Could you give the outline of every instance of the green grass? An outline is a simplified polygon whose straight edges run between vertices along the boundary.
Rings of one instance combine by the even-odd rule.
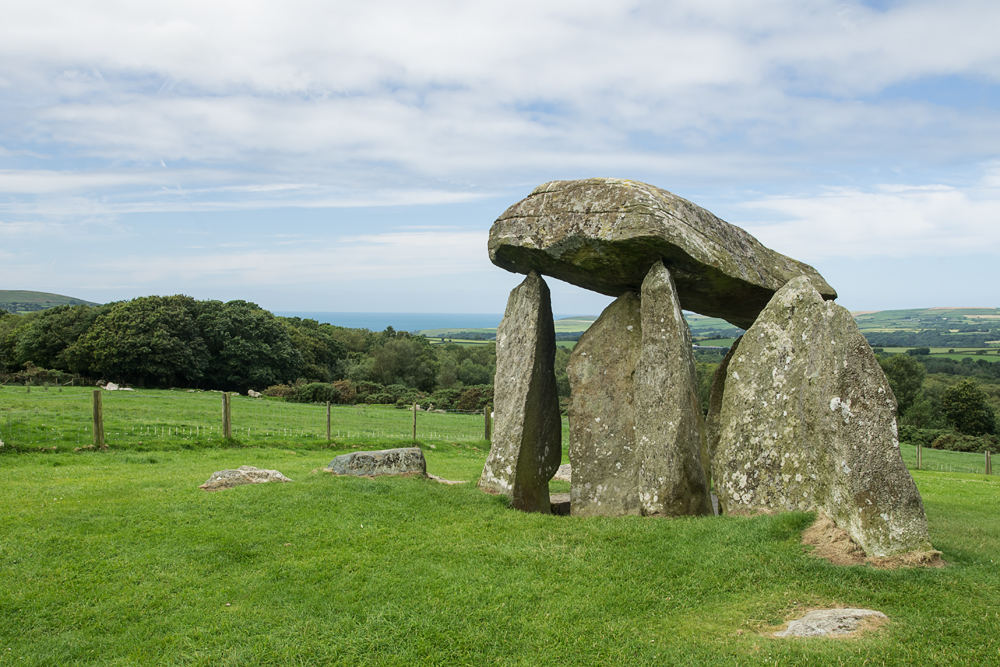
[[[138,451],[192,449],[219,446],[222,442],[222,398],[219,392],[190,392],[183,390],[141,390],[133,392],[101,392],[106,444],[112,448]],[[62,389],[34,387],[28,392],[24,386],[1,386],[0,391],[0,438],[10,447],[32,450],[55,447],[59,451],[69,451],[92,444],[92,388],[66,387]],[[231,411],[233,437],[243,445],[314,447],[326,447],[326,405],[296,404],[274,399],[255,399],[233,395]],[[396,445],[412,440],[413,412],[381,405],[331,406],[331,435],[335,445],[345,446],[358,442],[378,441]],[[429,442],[484,442],[484,415],[478,414],[417,412],[417,440]],[[563,438],[568,441],[568,422],[563,419]]]
[[[472,485],[448,486],[414,478],[353,479],[312,473],[337,453],[256,448],[241,450],[0,455],[0,665],[414,665],[672,665],[985,665],[1000,660],[1000,525],[996,520],[1000,486],[995,478],[920,471],[914,474],[926,504],[932,539],[951,566],[941,570],[880,571],[864,567],[836,567],[805,554],[798,540],[811,515],[663,520],[636,517],[596,519],[528,515],[507,509],[504,499],[483,494]],[[880,609],[892,622],[872,636],[848,640],[776,640],[761,633],[806,608],[836,604]],[[214,471],[243,464],[278,469],[296,481],[206,493],[196,489]],[[486,453],[462,444],[426,450],[430,472],[452,479],[476,480]]]

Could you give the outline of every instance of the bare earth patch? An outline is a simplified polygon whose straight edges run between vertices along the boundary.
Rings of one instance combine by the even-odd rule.
[[[833,521],[821,514],[814,523],[802,533],[802,544],[812,548],[811,555],[823,558],[836,565],[867,565],[881,569],[889,569],[923,567],[943,567],[948,564],[942,559],[940,551],[915,551],[889,557],[869,557],[850,537],[845,531],[837,527]]]

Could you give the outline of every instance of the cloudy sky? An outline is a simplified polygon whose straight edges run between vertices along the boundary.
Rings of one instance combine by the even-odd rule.
[[[996,306],[1000,253],[1000,6],[995,0],[906,1],[742,0],[423,2],[339,2],[6,0],[0,14],[0,288],[50,291],[102,302],[150,294],[187,294],[200,298],[252,300],[272,310],[500,313],[518,278],[490,265],[486,252],[487,229],[502,211],[544,181],[601,176],[631,178],[664,187],[747,229],[769,247],[814,265],[840,291],[840,303],[853,310],[938,306]],[[554,282],[554,311],[595,315],[609,300]]]

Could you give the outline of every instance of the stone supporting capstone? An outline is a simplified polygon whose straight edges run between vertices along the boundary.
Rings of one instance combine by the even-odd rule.
[[[572,466],[571,494],[572,514],[614,516],[633,514],[667,516],[713,514],[704,466],[708,457],[698,398],[690,335],[671,275],[660,261],[655,263],[642,283],[641,294],[626,293],[609,306],[576,345],[567,370],[572,388],[570,411],[571,440],[569,453]]]
[[[797,278],[778,291],[731,355],[725,374],[719,419],[719,438],[714,457],[715,488],[724,514],[794,511],[818,511],[828,516],[871,556],[880,557],[931,549],[921,497],[900,456],[895,419],[896,401],[875,356],[847,310],[831,302],[825,302],[807,278]]]
[[[493,442],[479,482],[480,489],[510,497],[513,507],[524,511],[551,513],[548,483],[561,463],[561,421],[554,368],[556,342],[549,290],[538,272],[531,272],[523,282],[511,292],[504,317],[497,331],[497,363],[495,381]]]

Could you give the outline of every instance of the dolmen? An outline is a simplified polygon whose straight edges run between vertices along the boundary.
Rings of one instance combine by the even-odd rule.
[[[503,213],[490,229],[489,256],[496,266],[527,276],[512,292],[498,332],[493,444],[478,485],[485,491],[510,496],[513,508],[550,513],[548,485],[562,460],[561,425],[554,370],[555,338],[549,293],[543,275],[616,297],[575,346],[569,361],[570,405],[571,514],[578,516],[697,516],[713,514],[711,492],[717,494],[721,514],[814,511],[828,516],[872,557],[931,550],[921,496],[900,457],[895,417],[896,401],[875,356],[847,310],[834,303],[837,293],[814,268],[766,248],[748,233],[688,201],[654,186],[623,179],[598,178],[546,183]],[[692,345],[683,309],[722,319],[747,330],[719,367],[713,380],[709,414],[704,420],[699,400]]]

